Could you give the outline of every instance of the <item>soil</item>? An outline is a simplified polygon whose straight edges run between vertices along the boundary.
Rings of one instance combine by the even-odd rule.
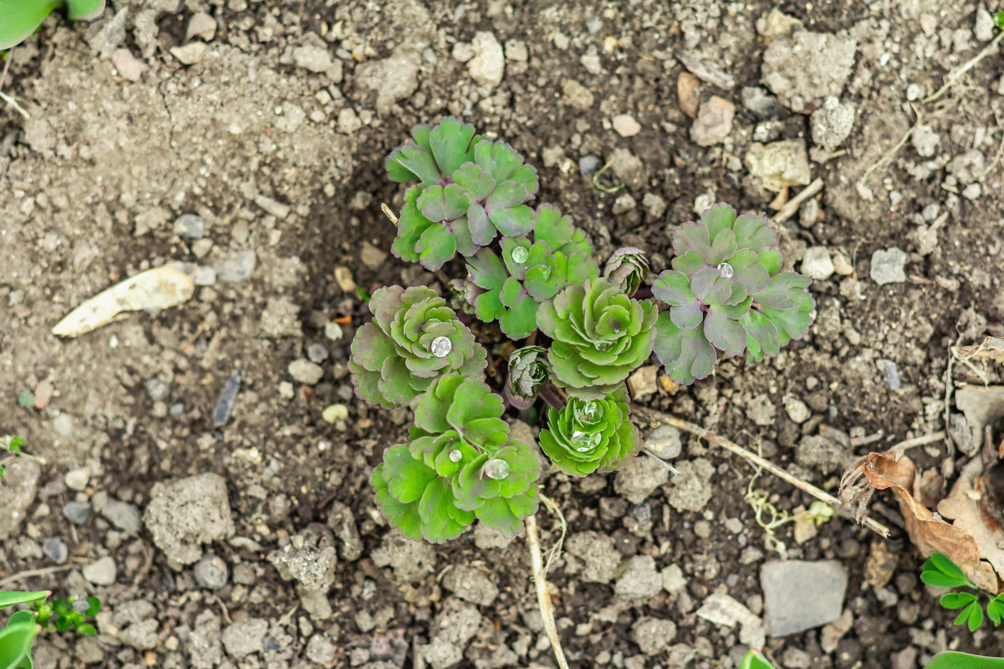
[[[457,646],[460,667],[556,666],[539,622],[525,543],[469,534],[425,553],[397,543],[375,506],[367,480],[383,449],[405,438],[408,414],[371,409],[353,397],[345,363],[354,330],[370,316],[362,297],[385,285],[429,285],[440,292],[465,270],[458,258],[433,275],[388,255],[395,231],[379,204],[399,210],[405,188],[386,179],[382,159],[418,123],[458,114],[489,136],[507,139],[540,173],[539,201],[557,204],[591,235],[601,261],[619,245],[646,248],[655,274],[670,266],[672,232],[704,202],[727,201],[741,210],[766,211],[771,198],[742,162],[752,142],[795,139],[812,148],[811,99],[770,119],[743,106],[742,89],[761,84],[766,39],[755,26],[772,4],[639,0],[585,4],[554,2],[335,2],[113,0],[104,24],[71,25],[57,15],[14,53],[4,88],[31,116],[5,108],[0,120],[0,434],[24,436],[27,452],[43,458],[37,493],[7,524],[0,574],[54,566],[39,546],[57,536],[70,548],[67,569],[17,581],[19,588],[101,596],[106,610],[96,642],[53,633],[40,642],[35,666],[181,667],[420,667],[415,655],[438,637],[473,625]],[[797,443],[823,429],[882,437],[856,454],[943,429],[947,347],[1003,332],[1002,244],[1000,55],[994,50],[939,102],[922,104],[949,72],[984,49],[976,5],[919,0],[827,1],[779,5],[813,32],[855,38],[854,63],[838,97],[857,109],[852,129],[833,157],[810,168],[824,182],[818,221],[783,223],[783,249],[790,265],[815,245],[851,260],[854,272],[813,282],[818,315],[810,333],[764,364],[721,361],[715,375],[671,395],[659,390],[639,403],[700,423],[830,490],[841,472],[795,462]],[[709,593],[722,592],[762,614],[759,566],[776,557],[744,496],[754,471],[743,461],[687,436],[677,464],[703,459],[713,467],[709,500],[688,511],[669,507],[672,482],[632,505],[616,491],[614,474],[577,481],[552,474],[542,488],[563,510],[571,537],[589,530],[612,538],[620,557],[651,556],[658,571],[677,564],[688,583],[682,592],[663,591],[607,615],[615,584],[585,581],[568,558],[550,571],[562,643],[573,667],[733,667],[745,649],[736,632],[694,615]],[[767,654],[785,667],[913,667],[943,647],[1004,656],[1004,631],[964,631],[917,580],[922,559],[905,537],[893,498],[878,494],[894,536],[884,546],[899,559],[891,584],[878,596],[865,577],[866,558],[883,547],[875,534],[837,517],[800,545],[789,523],[776,531],[790,559],[839,559],[850,576],[845,604],[855,622],[833,652],[821,650],[819,629],[767,641]],[[202,286],[186,305],[156,313],[138,312],[76,339],[57,340],[49,331],[73,306],[138,271],[178,261],[216,267],[241,250],[255,252],[255,273],[241,280]],[[234,527],[206,537],[205,553],[222,558],[231,576],[222,589],[207,588],[193,565],[169,561],[149,528],[154,486],[209,472],[223,476]],[[328,614],[280,576],[269,556],[346,507],[362,544],[358,556],[333,521],[338,552]],[[726,98],[736,113],[722,142],[696,145],[676,94],[684,48],[736,79],[730,90],[702,82],[699,99]],[[455,46],[484,31],[506,48],[505,74],[497,85],[475,83]],[[186,65],[175,54],[193,14],[213,14],[218,27],[203,56]],[[676,623],[671,649],[644,655],[631,630],[645,616]],[[872,253],[894,247],[906,251],[905,281],[879,285],[870,278]],[[500,593],[467,605],[451,572],[463,564],[479,569]],[[808,505],[813,499],[764,474],[755,481],[780,511]],[[580,172],[580,158],[595,156],[602,167],[620,149],[638,158],[641,168],[611,168],[599,178],[610,194]],[[213,408],[233,371],[241,372],[241,387],[227,425],[215,427]],[[204,218],[209,245],[175,235],[174,220],[187,212]],[[496,326],[472,325],[494,360],[488,372],[498,382],[502,337]],[[921,157],[915,139],[894,150],[920,115],[939,141]],[[111,499],[148,513],[142,530],[129,532],[106,504]],[[947,447],[940,441],[910,452],[920,470],[942,467]],[[320,383],[299,383],[287,369],[308,354],[324,368]],[[116,48],[148,66],[134,82],[112,65]],[[43,408],[18,406],[24,390],[42,395],[47,381],[56,391]],[[806,403],[813,417],[798,425],[783,408],[789,395]],[[557,519],[541,511],[542,543],[549,548],[561,534]],[[74,501],[94,507],[82,525],[70,523],[63,507]],[[611,122],[619,114],[632,115],[642,130],[623,138]],[[328,54],[311,70],[296,50],[307,44]],[[116,565],[110,581],[85,569],[108,555]],[[320,414],[331,404],[345,404],[349,417],[329,425]],[[895,362],[900,387],[889,386],[877,359]],[[128,10],[124,34],[109,29],[113,11]],[[974,371],[957,365],[954,380],[982,384]],[[936,242],[925,249],[920,236],[937,219]],[[569,79],[588,89],[592,99],[568,95]],[[139,599],[154,605],[141,619],[129,619]],[[324,327],[337,318],[344,336],[332,342]]]

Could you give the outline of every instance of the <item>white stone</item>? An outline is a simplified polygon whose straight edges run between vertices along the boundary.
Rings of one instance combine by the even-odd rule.
[[[807,249],[803,258],[801,266],[801,272],[806,275],[814,279],[826,280],[834,273],[835,269],[827,248],[823,246],[815,246]]]
[[[170,48],[170,53],[180,62],[185,65],[192,65],[201,61],[201,60],[209,48],[205,43],[199,42],[192,42],[183,46]]]
[[[64,477],[64,481],[67,487],[76,491],[83,491],[87,486],[91,473],[89,469],[85,467],[72,470],[67,472]]]
[[[807,421],[811,416],[811,412],[804,402],[790,395],[784,398],[784,405],[786,412],[791,420],[796,423],[801,424]]]
[[[638,134],[641,129],[641,125],[631,116],[626,114],[622,114],[613,117],[612,122],[613,127],[616,132],[623,137],[630,137]]]
[[[873,253],[871,261],[870,276],[878,285],[885,285],[891,283],[904,283],[906,279],[904,268],[907,257],[906,253],[895,247],[885,250],[877,250]]]
[[[494,35],[490,32],[483,31],[476,34],[471,44],[475,55],[468,63],[468,70],[472,78],[480,84],[493,88],[499,85],[503,77],[505,64],[503,49]]]

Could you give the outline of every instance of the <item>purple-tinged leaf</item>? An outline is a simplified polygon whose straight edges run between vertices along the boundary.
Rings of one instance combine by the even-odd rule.
[[[434,224],[425,230],[415,247],[415,251],[419,253],[419,261],[427,270],[434,271],[440,269],[444,263],[453,258],[456,252],[456,240],[452,233],[444,226],[440,224]]]
[[[674,324],[683,329],[689,329],[694,328],[701,324],[704,318],[704,313],[699,302],[695,299],[694,303],[672,306],[669,311],[670,317]]]
[[[683,224],[678,230],[674,239],[674,248],[678,256],[684,255],[691,250],[697,252],[707,265],[716,266],[733,255],[736,250],[736,245],[734,235],[731,230],[723,230],[719,232],[713,242],[709,239],[709,231],[702,222],[689,222]]]
[[[755,310],[751,310],[739,320],[747,334],[748,358],[759,361],[765,355],[773,357],[778,354],[780,346],[777,329],[764,315]]]
[[[497,233],[497,229],[488,217],[487,213],[481,205],[476,203],[472,203],[469,208],[467,213],[469,229],[471,233],[472,241],[479,246],[486,246],[493,241]]]
[[[417,199],[421,191],[421,186],[412,186],[406,193],[406,200],[398,224],[397,236],[392,246],[392,253],[398,258],[411,262],[419,262],[419,253],[414,249],[421,237],[429,227],[437,225],[421,214],[416,204]]]
[[[766,214],[755,215],[751,213],[747,213],[738,217],[732,227],[735,234],[738,249],[749,249],[756,253],[760,253],[762,249],[776,246],[777,242],[776,232],[770,227]]]
[[[483,140],[474,146],[474,162],[483,170],[491,174],[497,184],[509,179],[523,164],[522,157],[509,144],[500,140],[493,143],[489,140]]]
[[[405,170],[414,175],[409,179],[401,179],[406,182],[415,178],[419,179],[425,187],[439,184],[442,176],[434,157],[430,152],[409,140],[404,146],[391,153],[387,160],[388,171],[392,178],[404,174],[399,170],[393,167],[392,163],[396,162]]]
[[[472,125],[463,123],[454,117],[445,117],[442,122],[431,131],[429,141],[431,150],[443,174],[450,175],[462,165],[469,160],[468,154],[475,130]]]
[[[473,241],[472,234],[467,216],[462,216],[446,224],[446,226],[454,236],[457,250],[462,256],[469,257],[474,255],[481,246]]]
[[[759,310],[777,329],[780,346],[786,345],[791,339],[801,339],[812,324],[815,305],[814,299],[807,293],[803,302],[792,309],[776,309],[762,305]]]
[[[432,153],[432,148],[430,139],[432,128],[426,124],[420,124],[413,127],[411,133],[412,137],[417,144],[431,153]]]
[[[706,267],[697,273],[691,281],[691,289],[699,301],[705,305],[718,305],[727,303],[733,295],[732,285],[731,281],[723,277],[720,270],[710,267]]]
[[[453,182],[465,190],[473,202],[478,203],[483,202],[494,190],[496,186],[495,180],[486,172],[473,163],[465,163],[453,173]]]
[[[538,310],[538,303],[532,298],[515,278],[510,277],[501,291],[500,300],[509,308],[499,319],[500,327],[505,335],[513,340],[525,339],[537,328],[536,317]]]
[[[808,287],[812,284],[812,278],[791,271],[787,271],[774,276],[769,282],[756,296],[756,302],[761,305],[775,309],[784,310],[790,309],[803,302],[806,296]]]
[[[472,257],[467,260],[469,270],[473,283],[486,290],[500,290],[508,277],[506,269],[496,254],[491,249],[483,248]]]
[[[505,209],[498,209],[489,211],[489,217],[499,231],[505,236],[519,236],[529,234],[534,228],[534,211],[526,205],[519,205]]]
[[[701,213],[701,222],[707,227],[709,240],[713,243],[721,232],[725,230],[731,230],[736,219],[736,210],[726,203],[718,203]]]
[[[417,205],[423,215],[431,221],[441,222],[454,220],[466,214],[471,203],[467,193],[459,185],[450,184],[445,186],[435,186],[428,188],[418,197]]]
[[[710,310],[704,322],[704,336],[716,347],[730,357],[738,355],[746,348],[746,333],[743,327],[738,321],[730,319],[722,308],[716,307]]]
[[[652,286],[652,293],[658,298],[671,305],[682,305],[696,302],[697,298],[692,290],[690,280],[683,272],[675,270],[667,270],[662,272]]]
[[[781,271],[783,264],[782,254],[776,249],[762,249],[758,254],[758,261],[767,271],[769,276],[773,277]]]
[[[431,543],[439,543],[459,537],[468,527],[457,523],[453,518],[454,502],[449,480],[441,478],[437,478],[429,483],[423,496],[419,503],[419,513],[422,519],[422,537]]]
[[[653,348],[661,362],[666,366],[667,373],[676,382],[685,385],[692,383],[695,379],[705,378],[712,373],[717,357],[714,348],[706,338],[702,328],[682,329],[673,324],[667,313],[663,311],[656,323],[656,336]]]
[[[740,249],[727,261],[734,271],[730,280],[743,286],[746,290],[746,294],[755,295],[766,286],[770,279],[767,269],[759,264],[757,254],[747,249]]]
[[[532,166],[528,165],[524,165],[509,177],[509,180],[513,181],[521,185],[526,192],[528,199],[532,199],[539,190],[539,183],[536,169]]]
[[[688,278],[693,279],[697,272],[709,266],[707,264],[696,251],[689,251],[683,255],[675,257],[672,262],[673,269],[686,274]]]

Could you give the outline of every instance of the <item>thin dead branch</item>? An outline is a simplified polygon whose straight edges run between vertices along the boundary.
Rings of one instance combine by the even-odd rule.
[[[948,75],[942,88],[930,96],[922,100],[923,104],[928,104],[937,100],[955,85],[963,75],[989,55],[996,50],[997,45],[1004,39],[1004,31],[1002,31],[978,54],[964,65],[958,70]]]
[[[817,178],[785,204],[771,220],[776,224],[782,223],[796,213],[803,202],[816,194],[822,190],[824,183],[821,178]]]
[[[539,542],[536,515],[531,515],[526,520],[526,539],[531,556],[533,576],[539,608],[542,616],[544,627],[551,644],[559,669],[568,669],[568,664],[562,649],[555,624],[553,608],[544,570],[542,556]]]
[[[381,203],[381,210],[396,227],[399,221],[398,217],[395,215],[386,203]]]

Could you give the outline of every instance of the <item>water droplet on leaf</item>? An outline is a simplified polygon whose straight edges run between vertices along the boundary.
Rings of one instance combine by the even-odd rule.
[[[718,265],[717,269],[721,272],[722,276],[728,279],[731,279],[733,275],[733,270],[732,266],[725,262],[723,262]]]
[[[431,351],[433,355],[439,358],[443,358],[451,352],[452,348],[452,343],[450,339],[444,336],[439,336],[432,340]]]
[[[483,470],[484,474],[493,479],[498,480],[506,478],[509,473],[509,466],[507,462],[501,459],[495,458],[491,458],[485,464]]]
[[[517,246],[512,252],[512,258],[515,263],[521,264],[527,261],[528,257],[528,250],[521,246]]]
[[[449,457],[452,462],[457,463],[462,459],[462,454],[460,450],[455,449],[450,452]]]
[[[601,439],[601,433],[588,433],[577,430],[572,432],[571,440],[576,451],[582,453],[589,451],[597,447]]]

